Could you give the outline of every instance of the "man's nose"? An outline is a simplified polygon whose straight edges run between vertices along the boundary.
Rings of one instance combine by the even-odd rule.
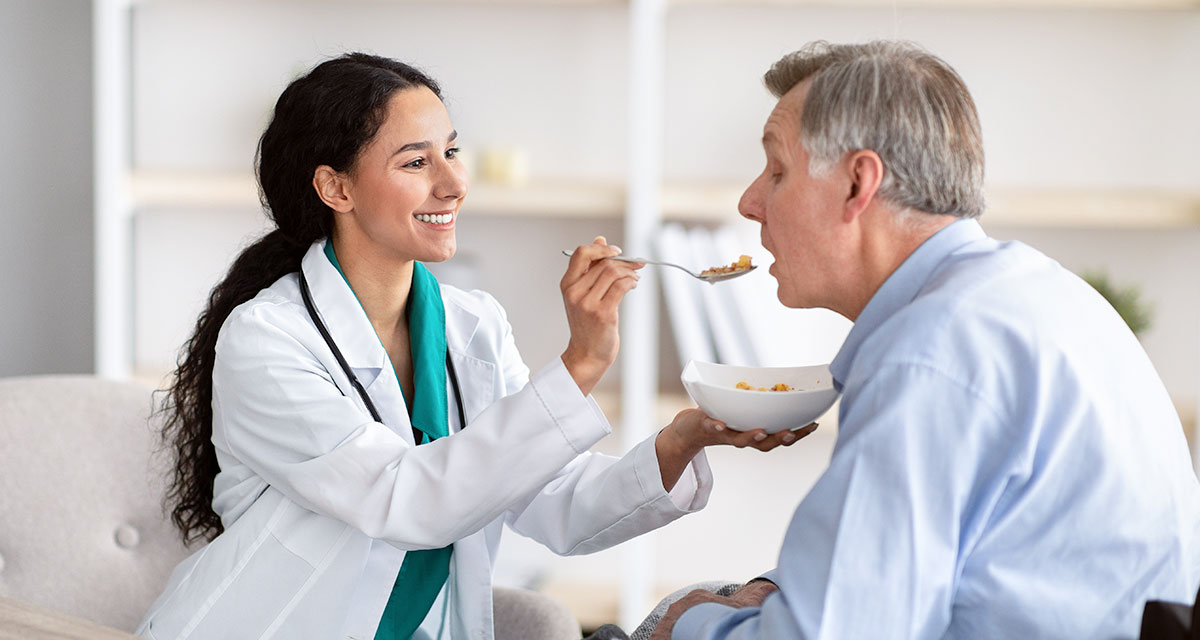
[[[759,186],[763,177],[759,176],[749,185],[740,198],[738,205],[738,211],[743,217],[757,221],[762,221],[762,202]]]

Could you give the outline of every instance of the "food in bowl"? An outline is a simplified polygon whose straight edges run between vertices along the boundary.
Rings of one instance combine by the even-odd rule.
[[[743,431],[762,429],[768,433],[803,428],[827,412],[837,399],[838,393],[833,387],[828,365],[793,367],[751,367],[692,361],[684,369],[681,379],[690,397],[706,414],[723,422],[732,429]],[[759,388],[768,389],[783,384],[792,389],[769,392],[759,392]],[[737,388],[737,382],[745,382],[752,390]]]
[[[784,383],[777,383],[771,387],[755,387],[744,381],[739,381],[735,386],[735,388],[744,390],[765,391],[792,391],[796,389]]]
[[[748,270],[754,267],[751,263],[752,258],[747,255],[741,255],[738,260],[727,266],[712,267],[702,271],[700,276],[708,276],[725,274]]]

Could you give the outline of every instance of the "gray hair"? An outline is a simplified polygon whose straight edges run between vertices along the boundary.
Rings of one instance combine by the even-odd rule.
[[[966,218],[980,217],[985,207],[983,186],[984,162],[981,131],[974,103],[961,77],[946,62],[909,42],[874,41],[863,44],[832,44],[819,40],[779,59],[764,76],[766,86],[778,99],[804,80],[812,79],[800,119],[801,144],[811,157],[809,172],[815,176],[825,173],[848,152],[874,150],[883,162],[885,174],[878,192],[880,197],[902,208]]]

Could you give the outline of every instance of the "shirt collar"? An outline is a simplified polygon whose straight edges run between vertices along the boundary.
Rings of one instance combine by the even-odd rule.
[[[960,219],[941,229],[923,242],[885,281],[872,297],[859,315],[837,355],[830,366],[835,388],[841,392],[856,355],[863,342],[881,325],[902,308],[913,301],[939,264],[952,252],[965,244],[985,237],[985,233],[977,221],[972,219]]]

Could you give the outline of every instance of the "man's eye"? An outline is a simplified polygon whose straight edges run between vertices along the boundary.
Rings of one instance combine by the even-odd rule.
[[[453,147],[446,150],[445,155],[446,159],[451,159],[456,158],[460,150],[458,147]]]

